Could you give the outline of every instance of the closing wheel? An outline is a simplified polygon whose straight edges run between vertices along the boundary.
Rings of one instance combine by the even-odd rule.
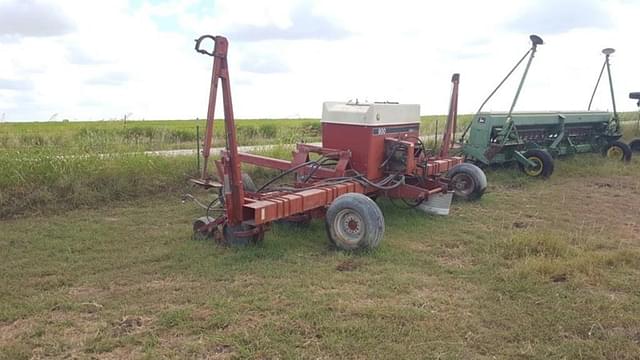
[[[206,226],[215,220],[211,217],[204,216],[199,218],[194,221],[193,226],[193,231],[192,238],[195,240],[207,240],[213,238],[213,232],[206,230]]]
[[[226,223],[223,227],[223,244],[233,246],[245,246],[256,243],[262,240],[264,236],[264,233],[253,234],[249,235],[238,235],[237,232],[244,232],[249,231],[253,229],[251,226],[243,224],[232,226]]]
[[[487,185],[487,181],[485,173],[476,165],[469,163],[463,163],[457,165],[450,169],[447,175],[450,180],[449,183],[449,190],[453,191],[455,198],[469,201],[479,199],[485,192]]]
[[[256,192],[257,188],[251,177],[246,173],[242,172],[241,175],[243,186],[245,191],[252,192]]]
[[[378,246],[382,239],[384,234],[384,218],[380,209],[372,199],[360,193],[348,193],[340,196],[332,202],[327,211],[325,221],[328,236],[331,242],[338,248],[342,250],[356,250],[361,249],[374,248]]]
[[[538,149],[533,149],[525,152],[523,156],[536,165],[532,166],[525,166],[524,164],[518,163],[519,168],[527,175],[532,177],[536,177],[547,178],[553,174],[554,168],[554,161],[551,155],[547,151]]]
[[[631,159],[632,153],[630,146],[620,141],[613,141],[605,146],[603,150],[603,155],[610,159],[628,162]]]
[[[242,172],[241,175],[242,182],[244,190],[244,191],[251,192],[256,192],[257,188],[251,177],[246,173]],[[218,191],[218,198],[220,199],[220,203],[224,206],[225,199],[224,194],[224,188],[220,188]]]
[[[640,152],[640,139],[633,139],[629,144],[629,146],[633,153],[634,152]]]

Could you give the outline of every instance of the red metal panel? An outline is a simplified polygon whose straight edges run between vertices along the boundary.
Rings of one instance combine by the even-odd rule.
[[[291,162],[289,161],[267,157],[258,155],[243,153],[238,152],[238,155],[241,162],[254,165],[282,170],[288,170],[291,166]]]
[[[245,221],[253,221],[256,225],[279,219],[296,214],[327,206],[336,198],[341,195],[350,192],[354,192],[363,193],[365,189],[361,184],[350,180],[349,182],[304,190],[294,193],[282,195],[276,195],[245,204],[244,207]]]
[[[447,169],[448,161],[446,160],[436,160],[433,162],[437,165],[437,169],[438,173],[442,173],[446,171]]]
[[[241,162],[258,166],[281,170],[288,170],[295,166],[303,163],[308,160],[308,153],[295,152],[294,154],[294,158],[293,162],[285,160],[271,158],[269,157],[244,153],[238,153],[238,156]],[[345,159],[346,152],[342,152],[338,164],[335,169],[324,167],[320,167],[314,171],[314,175],[322,177],[329,177],[344,176],[344,169],[349,160],[348,155]],[[303,170],[312,168],[314,165],[308,165],[301,169],[300,173],[303,173]]]
[[[450,169],[456,165],[464,162],[464,158],[460,157],[448,157],[450,158],[438,159],[429,159],[427,166],[427,176],[437,176],[445,173]]]
[[[436,186],[431,189],[427,189],[419,186],[404,184],[387,192],[387,195],[392,198],[400,198],[417,200],[422,199],[428,199],[429,195],[437,193],[443,192],[443,188]]]
[[[346,124],[322,123],[322,137],[323,147],[348,150],[351,150],[351,167],[363,174],[370,179],[377,179],[383,176],[383,170],[379,168],[380,164],[384,161],[384,139],[389,137],[400,138],[408,136],[418,136],[419,123],[383,126],[369,126]]]

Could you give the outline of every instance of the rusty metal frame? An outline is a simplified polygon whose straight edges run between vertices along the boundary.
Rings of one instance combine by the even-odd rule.
[[[281,170],[288,170],[294,167],[299,166],[310,160],[309,153],[314,153],[325,156],[332,156],[336,158],[337,162],[334,168],[322,167],[318,167],[313,171],[320,177],[328,178],[331,177],[340,177],[345,175],[350,159],[350,151],[329,149],[305,144],[297,144],[296,149],[293,153],[293,160],[290,161],[252,154],[246,153],[238,153],[239,162],[263,167]],[[314,165],[308,165],[297,170],[298,175],[306,175],[308,171],[312,169]]]
[[[458,97],[459,91],[459,81],[460,75],[456,72],[452,77],[452,93],[451,93],[449,110],[441,147],[439,155],[440,158],[447,158],[449,155],[449,151],[453,144],[457,122]]]
[[[375,184],[383,179],[362,179],[362,175],[350,168],[351,151],[327,148],[305,144],[297,144],[290,161],[239,152],[233,111],[227,58],[228,42],[224,37],[206,35],[196,40],[196,51],[214,57],[203,151],[204,163],[201,178],[193,181],[206,187],[223,186],[225,213],[206,226],[212,231],[222,224],[233,226],[241,224],[251,225],[249,229],[235,232],[235,236],[261,236],[269,227],[270,222],[281,219],[288,219],[303,221],[313,216],[323,216],[328,205],[339,196],[348,193],[383,193],[390,197],[402,198],[422,201],[434,194],[448,191],[448,183],[439,176],[464,160],[460,157],[449,157],[447,152],[450,142],[443,143],[444,150],[436,157],[429,157],[423,153],[415,153],[416,141],[411,141],[406,137],[387,137],[385,141],[400,143],[406,151],[406,166],[403,174],[412,179],[407,183],[398,183],[393,188],[385,189]],[[243,186],[241,172],[242,163],[297,173],[297,179],[291,191],[284,188],[275,191],[247,192]],[[226,143],[220,159],[214,162],[221,183],[214,182],[208,169],[213,137],[215,111],[218,87],[222,89]],[[454,132],[457,105],[458,77],[454,75],[454,86],[445,136],[449,140]],[[201,42],[206,39],[214,40],[214,50],[209,52],[200,48]],[[322,162],[311,162],[312,154],[318,155],[325,160],[331,160],[332,164],[326,167]]]
[[[213,57],[213,65],[205,137],[203,152],[204,163],[202,175],[203,180],[210,179],[207,168],[212,144],[214,124],[214,118],[219,82],[221,82],[226,140],[227,154],[221,158],[225,169],[224,174],[220,174],[224,184],[229,184],[224,189],[225,202],[227,206],[227,222],[232,225],[239,225],[242,221],[242,206],[244,198],[244,190],[242,184],[240,162],[238,158],[238,147],[236,135],[236,129],[233,111],[228,65],[227,61],[228,41],[225,37],[205,35],[196,40],[196,50]],[[200,48],[201,42],[208,38],[214,40],[214,51],[210,53]]]

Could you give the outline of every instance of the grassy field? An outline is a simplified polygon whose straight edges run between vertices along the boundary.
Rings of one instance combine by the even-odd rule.
[[[0,219],[27,214],[46,213],[71,209],[102,206],[116,201],[129,200],[162,193],[183,191],[189,178],[197,175],[196,157],[179,156],[171,159],[141,154],[141,151],[183,148],[196,149],[196,125],[204,132],[205,123],[201,120],[177,120],[172,121],[129,121],[126,125],[118,121],[84,122],[7,123],[0,124]],[[264,119],[260,120],[238,120],[237,132],[240,144],[277,144],[284,145],[301,141],[311,142],[320,140],[320,124],[318,119]],[[435,125],[444,126],[444,116],[423,117],[423,130],[435,132]],[[217,121],[214,142],[216,146],[224,145],[221,121]],[[277,147],[264,154],[290,157],[290,152]]]
[[[54,152],[46,149],[38,151],[0,151],[0,219],[20,216],[43,215],[80,208],[98,208],[122,201],[133,200],[166,193],[182,193],[190,190],[189,179],[198,177],[197,160],[194,156],[157,156],[149,154],[120,152],[107,155],[94,153],[61,156]],[[282,158],[291,158],[292,147],[283,145],[260,149],[254,152],[264,155]],[[275,175],[273,171],[251,167],[250,172],[257,179]]]
[[[140,150],[180,147],[195,148],[195,141],[183,143],[170,141],[165,137],[137,138],[138,144],[127,142],[120,131],[130,131],[141,134],[163,134],[193,130],[193,134],[189,133],[195,139],[195,121],[160,121],[131,122],[125,127],[117,122],[71,123],[50,123],[0,124],[0,137],[21,141],[25,139],[40,139],[45,145],[35,145],[29,142],[11,145],[0,145],[0,219],[27,214],[48,213],[86,207],[97,207],[117,201],[136,199],[168,192],[180,192],[186,189],[187,180],[197,174],[197,158],[185,156],[166,158],[142,154]],[[273,143],[283,145],[269,150],[262,154],[290,159],[290,150],[285,146],[303,138],[294,139],[291,134],[310,134],[299,129],[316,129],[318,133],[306,140],[318,140],[319,128],[319,120],[240,120],[238,129],[253,129],[262,134],[271,133],[271,138],[257,136],[246,138],[247,142],[253,139],[253,144]],[[442,133],[445,116],[423,117],[422,129],[424,134],[434,134],[436,123],[440,126],[438,134]],[[625,136],[628,140],[640,134],[634,123],[624,123]],[[100,134],[91,140],[71,140],[89,132]],[[470,115],[463,115],[460,120],[462,125],[469,121]],[[58,145],[43,139],[61,139]],[[216,145],[223,145],[222,141],[217,139]],[[246,130],[238,134],[248,134]]]
[[[105,206],[116,201],[129,200],[169,192],[178,192],[187,187],[187,179],[196,175],[196,160],[192,157],[162,157],[139,154],[117,154],[106,156],[91,154],[73,157],[67,156],[63,157],[47,152],[32,151],[27,153],[12,152],[0,153],[0,219],[23,215],[45,214],[79,208]]]
[[[205,128],[205,120],[164,120],[162,121],[129,121],[125,124],[121,121],[67,122],[42,122],[8,123],[0,124],[0,150],[27,151],[46,149],[60,154],[109,153],[128,151],[165,150],[172,149],[195,149],[198,138],[202,139]],[[300,142],[320,142],[321,130],[319,119],[250,119],[237,121],[237,135],[240,145],[284,144]],[[421,135],[441,135],[446,121],[446,115],[421,116]],[[220,146],[224,144],[222,120],[215,120],[214,143]],[[462,131],[471,119],[471,115],[459,115],[458,131]],[[628,122],[637,118],[637,113],[621,113],[621,119]],[[635,128],[635,124],[627,124],[639,136],[640,130]],[[197,135],[196,127],[199,127],[200,136]]]
[[[204,120],[166,120],[164,121],[129,121],[125,124],[119,121],[75,122],[50,122],[8,123],[0,124],[0,151],[5,149],[27,151],[44,148],[59,153],[110,153],[122,151],[160,150],[173,149],[195,149],[198,136],[196,127],[199,127],[199,138],[202,140],[206,125]],[[240,145],[285,144],[300,142],[320,142],[321,128],[319,119],[254,119],[237,121],[237,135]],[[423,116],[421,130],[423,135],[441,134],[446,120],[446,116]],[[214,143],[218,146],[224,145],[223,128],[223,120],[215,120]],[[460,115],[460,127],[469,122],[470,115]]]
[[[165,158],[141,154],[137,150],[195,147],[195,121],[144,122],[0,124],[0,316],[0,359],[45,358],[423,358],[584,358],[635,359],[640,350],[640,159],[626,165],[608,161],[597,155],[583,155],[557,161],[555,175],[548,181],[529,180],[513,169],[490,170],[490,190],[479,203],[455,203],[450,218],[435,217],[397,208],[383,200],[379,201],[388,224],[382,248],[368,253],[337,253],[328,247],[322,221],[314,221],[308,230],[276,226],[261,246],[230,250],[190,239],[191,221],[202,213],[192,203],[181,203],[181,195],[190,190],[186,180],[197,172],[194,157]],[[239,122],[241,141],[284,144],[300,140],[318,141],[318,120],[243,120]],[[436,119],[442,128],[445,116],[423,118],[423,134],[434,134]],[[266,154],[286,158],[288,147],[271,148]],[[625,124],[625,138],[638,135],[633,124]],[[258,183],[269,174],[251,170]]]
[[[490,191],[477,203],[455,203],[449,217],[428,216],[413,210],[400,210],[381,200],[388,230],[378,251],[356,254],[335,252],[328,248],[322,221],[314,221],[309,229],[294,229],[276,226],[262,245],[243,249],[219,248],[210,243],[190,240],[191,220],[202,213],[191,204],[182,204],[178,192],[91,210],[79,210],[51,216],[31,217],[0,221],[0,274],[0,359],[52,358],[230,358],[479,359],[638,359],[640,344],[640,160],[627,165],[607,161],[593,154],[557,161],[555,175],[548,181],[529,180],[514,170],[489,171]]]
[[[172,149],[195,149],[198,137],[196,127],[199,127],[199,139],[203,138],[206,124],[204,120],[166,120],[164,121],[129,121],[125,123],[119,121],[75,122],[11,123],[0,124],[0,149],[26,150],[46,148],[62,153],[79,153],[92,152],[111,153],[121,151],[157,150]],[[318,141],[320,133],[320,125],[317,119],[266,119],[264,120],[238,120],[237,125],[237,137],[241,145],[247,145],[289,143],[299,141]],[[214,142],[219,146],[224,144],[223,121],[215,121]]]

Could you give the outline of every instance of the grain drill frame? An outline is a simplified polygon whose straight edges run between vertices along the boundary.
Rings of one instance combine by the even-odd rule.
[[[384,219],[378,205],[371,199],[381,195],[402,199],[413,206],[417,206],[436,197],[451,196],[451,190],[464,199],[480,198],[486,187],[486,178],[480,169],[470,164],[464,164],[462,157],[449,156],[447,150],[436,156],[430,155],[419,138],[419,106],[384,103],[363,105],[326,103],[323,113],[323,146],[297,144],[291,161],[239,152],[231,96],[229,72],[227,60],[228,40],[222,36],[205,35],[196,40],[196,51],[214,57],[203,151],[204,165],[200,178],[191,181],[206,188],[218,188],[219,197],[207,206],[207,214],[193,222],[194,238],[215,238],[220,243],[232,245],[244,245],[262,240],[272,222],[282,220],[289,222],[306,223],[312,218],[325,216],[328,237],[337,248],[349,250],[376,247],[382,239],[384,231]],[[226,145],[215,165],[218,174],[217,181],[211,175],[208,167],[212,144],[214,117],[218,87],[222,88]],[[241,172],[241,163],[280,170],[283,172],[258,189],[249,177]],[[399,112],[407,113],[418,121],[406,124],[392,116]],[[391,121],[383,126],[370,126],[366,123],[349,123],[341,116],[358,121]],[[458,75],[453,77],[452,108],[457,105]],[[290,185],[275,185],[286,175],[294,175],[294,183]],[[206,39],[214,41],[213,52],[202,49],[201,44]],[[448,124],[449,132],[444,135],[450,141],[452,125]],[[455,121],[455,111],[449,115],[449,121]],[[343,112],[331,112],[341,108]]]
[[[486,166],[516,161],[524,173],[530,176],[547,178],[554,170],[554,157],[589,152],[599,152],[610,158],[626,161],[631,159],[631,150],[628,145],[620,141],[622,135],[614,95],[609,58],[616,50],[609,48],[602,50],[605,59],[589,103],[587,111],[569,112],[512,112],[526,77],[537,46],[543,44],[542,38],[531,34],[532,46],[528,53],[529,59],[510,109],[508,113],[491,113],[481,112],[482,108],[491,97],[527,56],[522,58],[505,78],[484,102],[461,137],[462,150],[467,160]],[[607,70],[613,112],[591,111],[593,99],[605,69]]]

